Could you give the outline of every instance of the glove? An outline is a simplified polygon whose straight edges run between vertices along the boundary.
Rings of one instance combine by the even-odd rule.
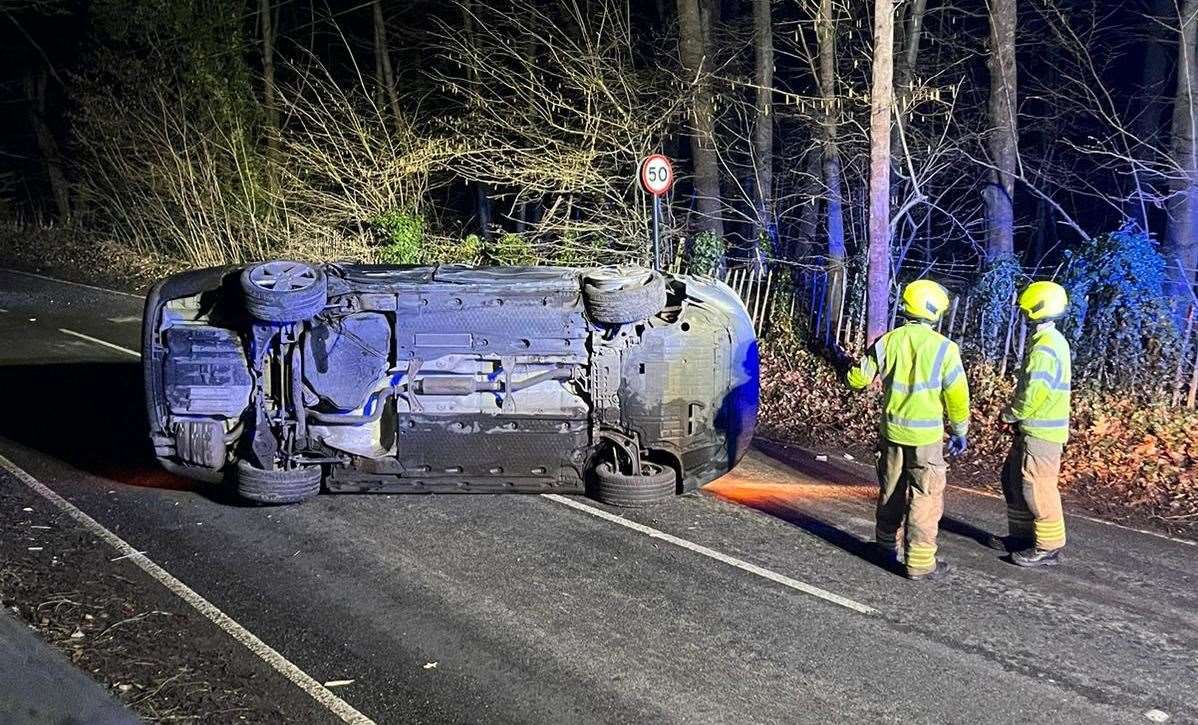
[[[829,349],[832,364],[840,376],[847,374],[849,370],[855,366],[856,360],[849,355],[838,343],[834,343]]]
[[[947,452],[950,457],[956,457],[965,453],[968,448],[968,440],[966,435],[959,435],[955,434],[950,436],[947,448]]]

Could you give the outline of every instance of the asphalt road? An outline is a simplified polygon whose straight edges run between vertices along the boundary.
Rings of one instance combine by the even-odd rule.
[[[949,490],[940,550],[957,568],[946,583],[911,583],[868,562],[863,553],[873,525],[869,470],[852,462],[818,463],[810,452],[760,445],[736,471],[697,494],[649,511],[628,513],[576,498],[588,511],[543,496],[323,496],[296,508],[241,507],[220,492],[170,477],[149,463],[143,442],[139,360],[103,342],[137,350],[141,302],[131,297],[0,271],[0,453],[162,566],[316,680],[354,679],[336,694],[377,722],[982,722],[1075,723],[1149,722],[1148,711],[1167,714],[1170,722],[1198,722],[1198,546],[1070,516],[1067,563],[1049,572],[1015,568],[978,542],[986,533],[1003,529],[1003,503],[983,494]],[[873,611],[867,614],[794,588],[796,582],[820,588]],[[607,510],[651,529],[634,529],[594,514]],[[750,571],[711,557],[712,552],[760,567]],[[22,485],[5,475],[0,485]]]

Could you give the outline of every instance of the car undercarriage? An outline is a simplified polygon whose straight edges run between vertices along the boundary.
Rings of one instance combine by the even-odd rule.
[[[232,479],[242,497],[260,503],[297,503],[321,491],[386,492],[587,492],[610,504],[633,506],[656,503],[712,480],[730,469],[745,450],[754,429],[757,403],[757,351],[752,325],[734,292],[716,280],[633,268],[398,267],[277,262],[185,272],[160,282],[148,298],[143,339],[150,435],[159,460],[173,472],[213,482]]]

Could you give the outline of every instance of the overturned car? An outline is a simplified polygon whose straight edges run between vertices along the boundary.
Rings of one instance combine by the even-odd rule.
[[[160,463],[174,473],[215,483],[231,479],[242,497],[263,504],[296,503],[326,490],[360,492],[586,492],[611,505],[646,506],[709,482],[729,470],[746,450],[755,426],[758,391],[757,347],[752,324],[734,291],[716,280],[624,267],[587,269],[436,266],[310,265],[290,260],[183,272],[159,282],[149,294],[144,318],[143,359],[151,441]]]

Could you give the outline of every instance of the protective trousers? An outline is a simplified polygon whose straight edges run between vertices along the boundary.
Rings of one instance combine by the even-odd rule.
[[[1049,551],[1064,548],[1066,541],[1065,528],[1058,482],[1063,445],[1019,433],[1015,438],[1003,469],[1002,484],[1007,506],[1010,537],[1035,541],[1036,548]]]
[[[880,488],[877,504],[875,537],[880,546],[897,553],[900,531],[905,529],[906,551],[906,570],[909,575],[928,573],[936,568],[936,544],[939,522],[943,512],[943,502],[946,483],[946,466],[941,442],[922,446],[909,446],[883,441],[877,465]]]

